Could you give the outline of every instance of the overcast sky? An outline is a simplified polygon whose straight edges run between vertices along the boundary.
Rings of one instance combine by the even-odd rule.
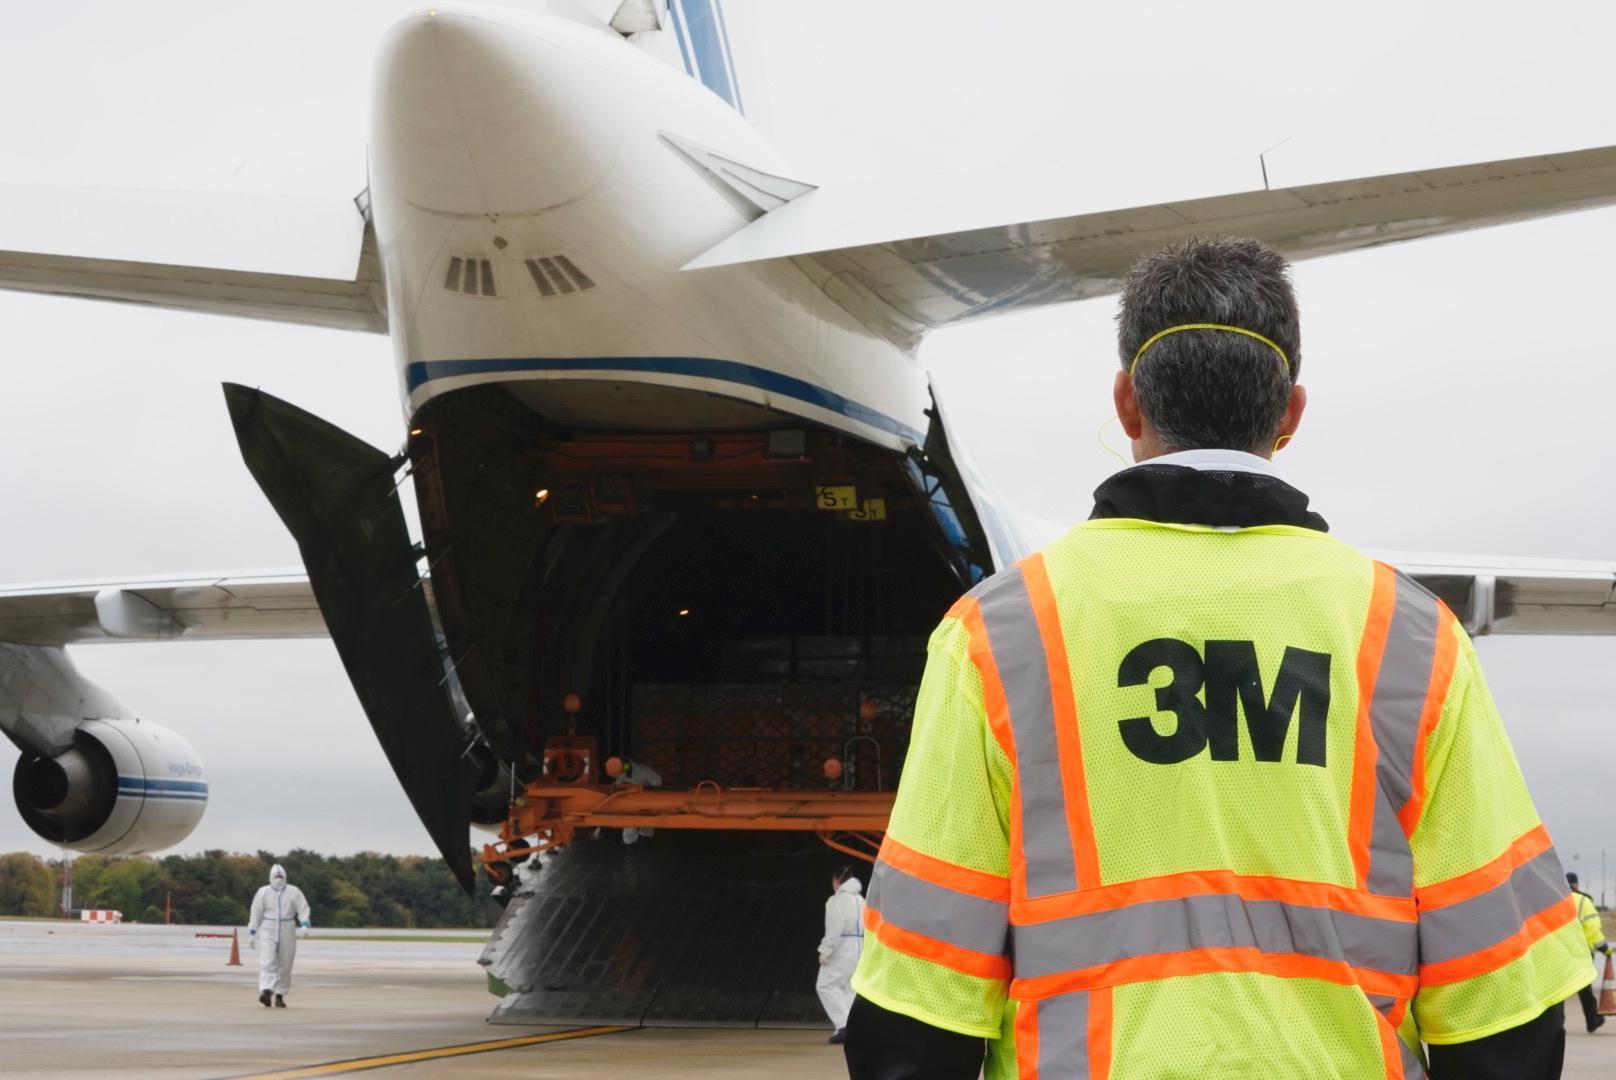
[[[1166,158],[1194,190],[1225,190],[1232,168],[1259,186],[1258,153],[1277,143],[1269,169],[1278,185],[1616,142],[1609,44],[1616,36],[1616,10],[1597,3],[1361,3],[1323,8],[1284,3],[1106,5],[820,0],[769,4],[757,37],[735,57],[745,96],[768,104],[769,133],[807,180],[902,175],[920,189],[938,172],[1074,161],[1107,190],[1155,181]],[[1607,210],[1298,265],[1310,412],[1280,465],[1345,539],[1366,547],[1616,560],[1616,503],[1610,492],[1616,341],[1608,328],[1616,213]],[[264,387],[388,449],[400,444],[403,425],[387,341],[376,337],[0,293],[7,385],[0,397],[0,438],[10,465],[0,476],[0,582],[297,565],[296,549],[241,464],[217,385],[226,379]],[[58,3],[14,7],[0,46],[0,182],[350,196],[363,186],[369,62],[377,37],[411,5],[380,0],[338,4]],[[213,784],[207,818],[182,848],[432,851],[374,742],[327,641],[85,647],[75,651],[80,668],[148,719],[178,728],[200,748]],[[1109,411],[1114,301],[1102,300],[936,333],[921,356],[938,375],[957,436],[1014,510],[1062,524],[1087,516],[1089,492],[1116,464],[1095,438]],[[1566,862],[1597,878],[1616,778],[1616,642],[1603,639],[1484,639],[1481,652],[1529,780]],[[0,812],[0,850],[46,850],[11,813]],[[16,756],[0,742],[0,770]]]

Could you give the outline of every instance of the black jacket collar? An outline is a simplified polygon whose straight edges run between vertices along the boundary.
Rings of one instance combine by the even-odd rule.
[[[1241,528],[1268,525],[1289,525],[1327,533],[1329,524],[1319,515],[1308,509],[1309,496],[1274,477],[1260,472],[1200,470],[1179,465],[1145,463],[1123,470],[1109,478],[1095,490],[1095,506],[1090,519],[1129,518],[1155,522]]]

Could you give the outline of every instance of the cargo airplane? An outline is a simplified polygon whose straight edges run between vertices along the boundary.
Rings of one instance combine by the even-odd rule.
[[[223,390],[246,465],[300,545],[303,570],[21,586],[0,590],[0,726],[22,751],[13,782],[19,813],[40,836],[85,852],[142,853],[182,841],[206,808],[207,776],[184,737],[135,716],[77,672],[65,647],[84,642],[331,636],[390,764],[432,838],[468,888],[479,862],[511,901],[484,961],[506,995],[496,1019],[789,1024],[814,1020],[810,948],[825,847],[866,854],[891,805],[928,632],[962,589],[1029,552],[1018,527],[954,439],[916,350],[931,329],[1111,293],[1135,256],[1187,234],[1251,234],[1300,259],[1616,203],[1616,147],[1289,187],[1203,193],[1141,206],[1098,203],[1072,184],[976,182],[977,198],[934,198],[928,185],[814,185],[746,120],[746,63],[730,47],[743,14],[715,0],[555,0],[530,13],[445,5],[415,12],[387,32],[375,59],[367,188],[327,220],[353,271],[331,278],[150,260],[0,240],[0,287],[390,335],[407,422],[400,455],[380,451],[268,393],[229,384]],[[1606,633],[1616,629],[1616,571],[1609,565],[1410,555],[1396,560],[1446,599],[1473,633]],[[692,939],[726,956],[722,971],[679,958]],[[413,489],[424,541],[412,543],[398,498]],[[626,848],[612,830],[658,827],[655,840]],[[475,859],[467,839],[474,824],[492,831]]]

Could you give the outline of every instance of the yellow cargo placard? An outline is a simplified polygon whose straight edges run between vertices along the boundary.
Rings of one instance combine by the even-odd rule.
[[[886,520],[887,516],[886,500],[882,498],[872,498],[864,500],[858,509],[848,512],[843,516],[848,520],[859,522],[877,522]]]
[[[815,500],[817,509],[832,511],[854,511],[859,505],[856,487],[852,485],[832,486],[815,486]]]

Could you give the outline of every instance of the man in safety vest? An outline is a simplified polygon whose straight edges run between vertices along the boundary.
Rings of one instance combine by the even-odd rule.
[[[1579,889],[1578,874],[1569,871],[1566,876],[1576,904],[1578,920],[1587,946],[1591,952],[1604,955],[1609,953],[1610,947],[1605,938],[1601,916],[1592,897]],[[1605,1017],[1599,1013],[1596,995],[1591,987],[1584,987],[1578,994],[1585,1017],[1586,1030],[1591,1034],[1606,1023]]]
[[[1218,239],[1179,243],[1135,264],[1121,298],[1115,406],[1138,463],[1101,484],[1092,516],[1045,550],[985,580],[952,608],[932,637],[902,781],[868,894],[867,935],[844,1049],[856,1080],[975,1078],[986,1054],[987,1076],[1028,1079],[1423,1077],[1452,1077],[1538,1080],[1560,1074],[1564,1001],[1592,976],[1562,869],[1527,791],[1468,638],[1443,603],[1409,579],[1332,538],[1304,495],[1278,478],[1268,460],[1303,417],[1299,322],[1286,260],[1255,240]]]

